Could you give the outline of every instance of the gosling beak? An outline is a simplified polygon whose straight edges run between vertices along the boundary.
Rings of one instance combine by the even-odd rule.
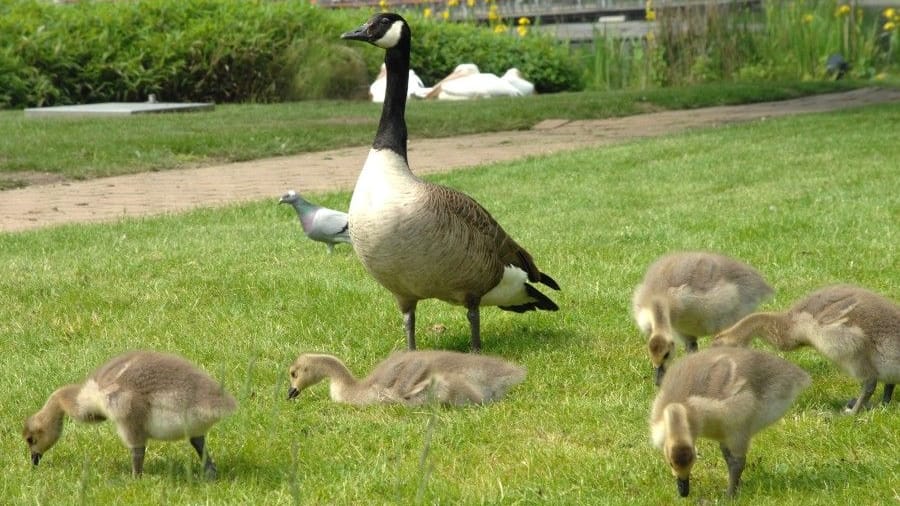
[[[680,497],[688,497],[690,490],[689,478],[682,479],[678,477],[677,482],[677,486]]]
[[[31,455],[31,459],[33,466],[37,466],[42,458],[42,453],[32,452]]]
[[[356,29],[342,34],[340,38],[347,40],[353,40],[364,41],[368,42],[370,38],[367,32],[369,27],[368,23],[366,23]]]
[[[288,400],[290,400],[296,398],[299,394],[299,390],[293,387],[289,389],[288,394]]]
[[[665,367],[662,365],[658,366],[660,367],[655,368],[655,379],[654,379],[656,386],[660,386],[663,378],[665,374]]]

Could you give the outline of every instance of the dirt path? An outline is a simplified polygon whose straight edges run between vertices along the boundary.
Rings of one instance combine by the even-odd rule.
[[[336,150],[193,169],[152,172],[84,181],[47,184],[0,192],[0,232],[24,230],[66,223],[111,221],[120,218],[180,212],[196,207],[218,206],[268,198],[275,199],[290,188],[302,192],[343,189],[351,189],[368,152],[367,145]],[[900,90],[869,88],[847,92],[814,96],[777,102],[651,113],[615,119],[574,121],[548,120],[527,131],[498,132],[439,139],[415,139],[414,131],[409,149],[410,164],[418,174],[445,171],[490,162],[503,161],[590,146],[606,145],[638,138],[657,136],[697,128],[795,114],[829,111],[872,104],[900,101]]]

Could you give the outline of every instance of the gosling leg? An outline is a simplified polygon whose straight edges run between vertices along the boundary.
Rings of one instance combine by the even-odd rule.
[[[205,436],[199,436],[188,439],[190,443],[197,453],[204,465],[204,472],[209,479],[213,479],[217,477],[217,469],[211,457],[205,447]]]
[[[891,402],[895,384],[884,384],[882,403],[885,405],[889,404]]]
[[[135,477],[140,477],[142,474],[143,464],[145,453],[145,447],[141,446],[141,447],[131,447],[132,461],[132,475]]]
[[[734,497],[740,485],[741,477],[743,471],[746,463],[746,459],[745,455],[739,456],[734,455],[725,444],[720,444],[720,449],[728,467],[729,479],[729,484],[727,493],[729,497]]]
[[[860,396],[856,400],[855,404],[844,411],[850,414],[857,414],[865,405],[869,400],[873,394],[877,383],[876,377],[863,382]]]

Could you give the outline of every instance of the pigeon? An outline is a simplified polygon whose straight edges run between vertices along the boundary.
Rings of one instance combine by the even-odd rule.
[[[835,79],[833,80],[839,80],[843,78],[849,70],[851,68],[849,64],[840,53],[834,53],[829,56],[826,62],[826,75]]]
[[[316,241],[323,242],[327,245],[329,253],[333,252],[334,245],[340,242],[351,243],[348,226],[348,217],[347,213],[318,206],[307,201],[298,195],[295,191],[291,190],[280,198],[279,203],[288,203],[292,205],[297,213],[306,237]]]

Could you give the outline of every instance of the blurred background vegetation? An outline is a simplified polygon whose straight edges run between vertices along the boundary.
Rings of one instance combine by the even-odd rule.
[[[381,63],[382,53],[340,41],[339,34],[360,24],[375,10],[398,10],[408,18],[415,34],[412,66],[428,85],[438,81],[460,63],[473,61],[485,72],[501,73],[515,66],[543,93],[583,90],[636,89],[719,81],[812,80],[836,77],[826,71],[828,57],[840,53],[849,77],[876,80],[896,80],[900,62],[900,12],[891,8],[865,8],[838,0],[761,1],[722,3],[637,2],[641,27],[636,34],[625,35],[605,28],[608,24],[592,23],[593,36],[581,41],[567,40],[548,28],[545,17],[514,9],[522,3],[493,0],[448,0],[437,2],[372,1],[362,8],[328,8],[345,2],[215,0],[87,1],[59,4],[44,0],[0,0],[0,109],[110,101],[143,101],[151,94],[164,101],[267,102],[330,98],[363,98]]]

